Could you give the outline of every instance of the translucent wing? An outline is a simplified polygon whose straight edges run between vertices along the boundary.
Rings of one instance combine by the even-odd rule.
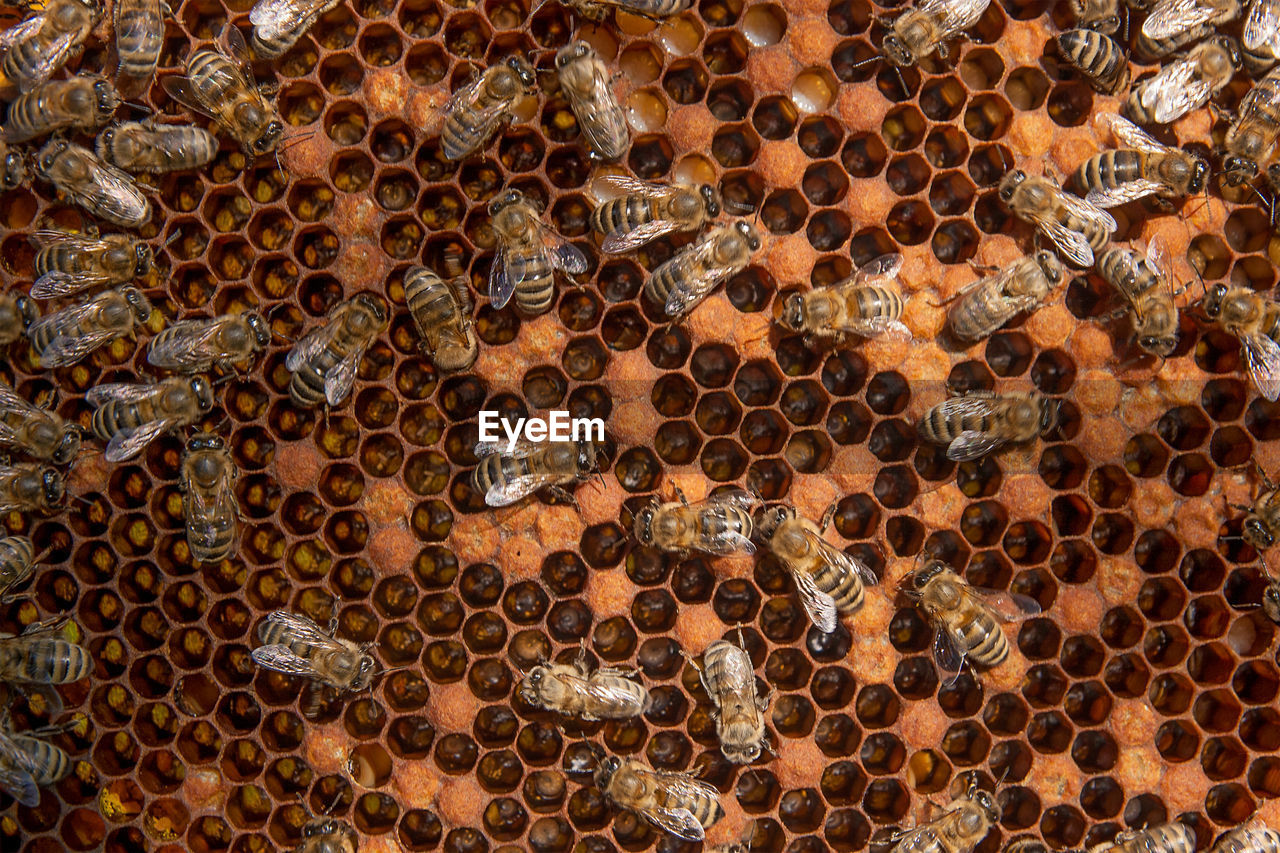
[[[51,75],[66,62],[68,55],[74,44],[74,33],[62,33],[50,42],[46,49],[40,54],[38,60],[29,68],[29,75],[19,80],[19,89],[25,93],[30,92],[48,80]]]
[[[326,372],[324,384],[327,403],[331,406],[339,406],[351,392],[356,376],[357,367],[365,348],[357,348],[350,353]]]
[[[113,329],[98,328],[90,332],[75,330],[69,335],[61,334],[53,338],[40,354],[40,365],[46,368],[62,367],[76,363],[118,335]]]
[[[95,158],[86,158],[91,173],[89,179],[73,185],[59,186],[63,191],[103,217],[123,225],[134,225],[146,219],[150,213],[150,204],[127,173],[99,161]]]
[[[445,114],[456,114],[466,103],[467,109],[461,113],[469,119],[466,123],[473,132],[483,131],[485,136],[506,113],[511,104],[503,99],[490,99],[485,104],[477,105],[477,98],[483,86],[484,76],[481,75],[467,84],[452,96],[444,108]]]
[[[545,247],[552,264],[555,268],[570,274],[578,274],[585,273],[589,267],[589,263],[583,252],[545,226],[541,226]]]
[[[760,499],[751,493],[743,489],[732,489],[712,495],[705,500],[706,505],[729,505],[750,510],[760,504]]]
[[[506,506],[516,502],[545,487],[556,484],[558,479],[555,474],[543,472],[524,475],[510,478],[505,482],[494,482],[486,492],[485,499],[486,504],[493,507]]]
[[[1195,27],[1210,22],[1216,13],[1215,8],[1199,0],[1159,0],[1154,7],[1142,26],[1142,33],[1149,38],[1155,40],[1170,38]]]
[[[598,177],[595,182],[604,185],[618,194],[637,195],[647,199],[662,200],[669,198],[676,192],[678,188],[665,184],[645,181],[625,175],[610,174]]]
[[[1241,337],[1246,359],[1247,368],[1259,391],[1267,399],[1273,402],[1280,398],[1280,345],[1270,338],[1263,335],[1256,334]]]
[[[498,453],[501,448],[501,442],[478,442],[473,449],[473,453],[477,458],[481,458]]]
[[[112,400],[123,403],[130,403],[142,400],[156,392],[158,386],[150,384],[128,383],[105,383],[91,388],[86,394],[85,398],[92,406],[99,407]]]
[[[974,25],[989,5],[990,0],[923,0],[917,10],[937,17],[944,32],[943,39]]]
[[[1062,254],[1079,266],[1088,267],[1093,265],[1094,259],[1092,248],[1087,239],[1079,232],[1067,228],[1054,220],[1041,220],[1040,225],[1043,232],[1051,239]]]
[[[938,409],[945,420],[950,420],[955,418],[972,417],[984,417],[992,413],[992,398],[983,396],[970,395],[950,398],[939,404]]]
[[[172,76],[162,78],[161,83],[167,94],[175,101],[196,113],[212,118],[217,119],[218,117],[211,105],[205,104],[185,76]]]
[[[232,61],[242,78],[243,88],[254,89],[255,81],[251,65],[251,54],[239,28],[229,23],[223,27],[218,40],[220,48],[226,58]]]
[[[655,239],[679,228],[680,224],[674,220],[656,219],[645,223],[629,231],[612,232],[605,236],[601,245],[601,250],[606,253],[617,254],[633,250]]]
[[[153,440],[176,425],[176,421],[169,419],[161,419],[145,423],[134,429],[124,429],[113,434],[106,447],[104,458],[110,462],[118,462],[133,458],[144,449]]]
[[[668,298],[665,307],[668,317],[674,318],[682,316],[690,310],[718,285],[721,281],[734,273],[737,268],[731,265],[715,265],[714,261],[719,242],[719,230],[706,235],[702,240],[668,260],[651,274],[656,276],[669,265],[683,266],[687,273],[697,272],[697,277],[690,275],[685,287],[674,289]]]
[[[857,285],[884,283],[895,279],[903,264],[903,257],[899,254],[894,253],[880,256],[858,268],[850,282]]]
[[[1197,63],[1184,59],[1168,66],[1146,83],[1140,96],[1140,104],[1152,114],[1156,123],[1167,124],[1207,103],[1212,94],[1212,88],[1210,82],[1198,74]]]
[[[6,51],[18,42],[26,39],[35,34],[44,23],[45,18],[44,14],[36,14],[7,29],[0,33],[0,52]]]
[[[40,796],[38,787],[31,772],[16,764],[9,758],[9,753],[21,751],[6,747],[0,757],[0,787],[16,799],[22,805],[33,808],[39,805]]]
[[[934,660],[942,670],[949,672],[959,672],[963,665],[966,656],[963,650],[963,638],[959,637],[947,626],[939,624],[935,632],[934,647]]]
[[[671,803],[695,801],[709,797],[718,802],[719,795],[715,788],[686,774],[647,771],[645,775],[652,775],[657,786],[665,791],[667,801]],[[689,808],[669,805],[646,812],[647,816],[664,829],[680,837],[690,840],[701,840],[705,838],[705,830]]]
[[[296,27],[304,20],[315,12],[319,4],[313,0],[260,0],[251,10],[249,18],[259,37],[268,40],[277,38],[281,34]]]
[[[1086,201],[1098,208],[1111,208],[1152,195],[1158,194],[1165,187],[1159,182],[1144,178],[1140,178],[1111,188],[1095,188],[1090,190],[1086,196]]]
[[[1091,223],[1109,233],[1113,233],[1117,230],[1118,226],[1114,218],[1108,213],[1085,201],[1069,193],[1063,192],[1061,196],[1061,203],[1075,216]]]
[[[562,675],[563,680],[575,682],[581,692],[590,697],[595,702],[597,707],[610,708],[621,706],[629,712],[631,708],[635,707],[635,694],[625,688],[618,686],[612,679],[596,678],[583,678]]]
[[[285,645],[267,645],[254,648],[251,653],[253,660],[260,666],[287,674],[320,678],[321,675],[310,660],[297,655],[291,648]]]
[[[0,409],[6,409],[24,416],[28,416],[39,411],[35,406],[17,394],[14,390],[0,381]]]
[[[104,241],[83,235],[52,229],[37,230],[29,239],[37,248],[46,248],[58,245],[67,246],[73,246],[82,251],[90,251],[104,246]]]
[[[283,626],[286,631],[286,638],[292,642],[298,642],[325,647],[331,646],[336,642],[330,635],[326,633],[312,620],[307,617],[287,611],[277,611],[270,612],[258,630],[260,639],[268,623],[272,623]]]
[[[1280,0],[1254,0],[1251,6],[1243,29],[1242,40],[1244,47],[1251,52],[1264,52],[1275,58],[1280,58]]]
[[[51,299],[74,294],[89,287],[105,284],[108,280],[106,275],[86,270],[72,274],[60,271],[51,271],[43,275],[34,282],[30,291],[31,297],[37,299]]]
[[[1146,254],[1146,260],[1149,266],[1164,276],[1169,268],[1168,253],[1162,239],[1156,234],[1148,243]]]
[[[971,594],[977,596],[980,603],[984,605],[1003,621],[1015,622],[1040,613],[1042,609],[1037,601],[1027,596],[1000,590],[974,587],[970,586],[966,590]]]
[[[183,320],[170,326],[165,337],[152,339],[148,350],[147,361],[154,366],[176,371],[197,370],[204,367],[218,355],[210,346],[217,338],[221,325],[218,321],[204,320]]]
[[[816,544],[817,548],[828,562],[839,566],[846,572],[856,575],[865,585],[875,585],[880,581],[875,574],[865,563],[853,556],[839,549],[830,543],[822,539],[811,531],[806,531],[808,537]]]
[[[873,337],[896,341],[911,342],[913,337],[908,327],[899,321],[881,317],[867,318],[851,318],[842,328],[846,331],[865,337]]]
[[[492,307],[496,310],[500,310],[510,301],[515,289],[514,283],[507,272],[508,253],[504,247],[499,247],[490,268],[488,283],[489,287],[489,296]]]
[[[327,319],[324,324],[310,331],[297,342],[286,357],[285,368],[292,373],[297,371],[306,363],[317,357],[326,347],[339,326],[339,319],[336,314]]]
[[[836,630],[838,623],[838,613],[835,600],[817,587],[811,575],[803,571],[791,571],[800,601],[811,621],[822,633],[831,633]]]
[[[948,458],[957,461],[968,461],[979,458],[993,451],[1003,444],[1004,440],[991,433],[972,430],[962,432],[952,440],[948,446],[946,454]]]
[[[707,546],[710,553],[725,555],[737,552],[748,554],[753,554],[756,550],[753,542],[738,530],[725,529],[716,532],[705,540]]]
[[[1161,153],[1170,149],[1166,146],[1160,143],[1128,119],[1113,113],[1103,113],[1098,115],[1095,123],[1110,130],[1117,140],[1135,149],[1152,153]]]

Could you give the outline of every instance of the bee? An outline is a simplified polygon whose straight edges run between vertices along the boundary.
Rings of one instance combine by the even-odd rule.
[[[905,594],[917,601],[936,629],[934,656],[940,668],[949,672],[958,672],[966,661],[978,668],[989,668],[999,665],[1008,655],[1009,645],[1001,626],[1001,621],[1015,621],[1040,612],[1040,605],[1029,597],[993,590],[980,590],[972,586],[941,561],[932,559],[910,576]]]
[[[82,436],[80,428],[65,421],[49,407],[34,405],[21,397],[9,386],[0,382],[0,446],[16,450],[36,459],[58,465],[66,465],[74,460],[80,448]]]
[[[296,405],[307,408],[326,403],[332,407],[341,404],[351,392],[359,363],[365,351],[390,324],[385,304],[380,298],[369,294],[359,294],[335,306],[324,323],[310,332],[297,342],[286,358],[286,367],[292,374],[289,389],[291,398]]]
[[[153,269],[154,257],[150,246],[129,234],[77,234],[54,230],[40,230],[30,238],[37,251],[33,264],[38,277],[31,288],[31,295],[38,299],[48,299],[70,295],[90,287],[121,285],[148,274]]]
[[[1018,217],[1032,224],[1055,244],[1060,252],[1069,260],[1082,267],[1094,265],[1094,253],[1101,250],[1109,241],[1118,226],[1110,214],[1075,196],[1065,193],[1054,180],[1046,176],[1033,177],[1020,170],[1012,170],[1002,178],[998,190],[1000,198]]]
[[[927,441],[947,446],[946,457],[956,461],[970,461],[988,454],[1007,444],[1028,442],[1055,427],[1058,419],[1058,405],[1053,401],[1036,393],[999,395],[988,392],[971,392],[966,395],[951,398],[929,409],[920,420],[919,432]]]
[[[453,161],[461,160],[481,149],[501,124],[510,121],[513,108],[521,98],[536,93],[537,85],[535,70],[523,56],[510,56],[503,63],[492,66],[458,90],[450,99],[443,110],[445,116],[441,136],[442,151],[446,159]]]
[[[47,143],[37,155],[36,168],[37,175],[51,183],[71,200],[93,215],[125,228],[139,228],[149,220],[151,213],[150,203],[127,174],[99,160],[93,152],[55,137]]]
[[[787,298],[780,319],[782,326],[793,332],[804,332],[808,337],[841,339],[847,334],[911,341],[911,332],[900,320],[905,302],[901,294],[896,277],[902,266],[902,255],[892,254],[879,257],[862,266],[851,278],[804,294],[793,294]]]
[[[186,77],[164,77],[163,87],[174,100],[192,110],[210,117],[239,144],[246,156],[255,157],[274,151],[284,129],[274,107],[256,86],[246,45],[238,29],[229,24],[223,28],[219,43],[194,50],[186,60]]]
[[[216,563],[229,556],[234,548],[237,532],[238,509],[232,488],[236,475],[236,468],[222,437],[204,432],[193,435],[188,441],[180,475],[187,540],[192,556],[197,562]]]
[[[1052,251],[1042,250],[1031,256],[1025,256],[993,274],[966,285],[957,294],[958,302],[949,310],[949,323],[957,337],[970,342],[986,338],[1020,313],[1035,311],[1062,281],[1065,273],[1062,264]]]
[[[651,705],[651,696],[643,685],[626,677],[627,673],[620,669],[602,667],[593,672],[589,671],[584,650],[573,664],[544,664],[534,667],[522,680],[518,689],[522,699],[532,705],[564,715],[574,716],[587,721],[606,719],[626,719],[642,715]]]
[[[1240,15],[1242,8],[1240,0],[1156,0],[1140,29],[1140,49],[1152,56],[1164,55],[1157,53],[1148,53],[1146,46],[1155,47],[1166,52],[1179,48],[1219,26],[1234,20]],[[1164,49],[1171,43],[1177,45],[1169,50]]]
[[[31,464],[0,465],[0,514],[12,512],[37,512],[49,516],[60,510],[65,494],[65,485],[63,477],[56,469],[45,465]]]
[[[1120,292],[1128,303],[1138,345],[1143,351],[1160,358],[1167,358],[1177,346],[1179,319],[1178,310],[1174,300],[1175,294],[1167,274],[1167,261],[1161,242],[1155,238],[1149,245],[1145,257],[1131,250],[1117,247],[1104,253],[1098,263],[1099,274]]]
[[[140,290],[129,286],[105,291],[78,304],[44,316],[31,324],[27,333],[33,349],[39,356],[40,364],[46,368],[61,367],[73,364],[114,339],[134,334],[136,324],[144,324],[150,319],[152,311],[151,304]]]
[[[423,346],[440,372],[451,373],[467,369],[475,363],[478,355],[478,341],[472,324],[473,302],[465,279],[460,277],[447,282],[425,267],[412,267],[405,273],[404,286],[406,300],[411,315],[423,339]]]
[[[1274,830],[1255,820],[1226,832],[1212,848],[1212,853],[1276,853],[1280,848],[1280,831]]]
[[[650,505],[640,510],[635,516],[634,529],[636,537],[641,544],[655,547],[663,551],[685,554],[693,550],[724,555],[739,551],[748,554],[754,553],[755,548],[750,538],[755,527],[751,512],[759,503],[757,498],[744,490],[736,489],[715,494],[696,504],[690,505],[681,489],[674,487],[677,502],[661,503],[655,495]]]
[[[672,185],[643,181],[624,175],[605,175],[597,179],[598,183],[620,194],[596,207],[590,216],[592,227],[604,236],[601,246],[603,252],[613,254],[630,251],[672,231],[696,231],[721,213],[721,198],[712,186],[705,184],[695,187],[691,184],[679,183]]]
[[[33,541],[24,536],[8,536],[0,539],[0,602],[9,603],[17,597],[9,592],[13,588],[22,585],[34,575],[37,564]]]
[[[1135,83],[1125,103],[1125,112],[1133,121],[1143,124],[1168,124],[1203,106],[1225,88],[1242,63],[1241,53],[1234,39],[1220,35],[1193,47],[1185,56],[1165,65],[1155,76]]]
[[[990,4],[990,0],[923,0],[919,4],[907,10],[893,21],[890,32],[884,36],[881,52],[894,66],[906,67],[919,62],[935,52],[945,61],[950,53],[947,42],[976,23]]]
[[[21,151],[14,149],[12,150],[0,139],[0,191],[5,191],[13,189],[26,182],[29,172],[25,154]]]
[[[93,670],[93,659],[85,648],[65,638],[63,634],[66,618],[56,618],[51,620],[31,624],[20,635],[0,635],[0,682],[24,685],[50,685],[71,683],[88,677]]]
[[[133,93],[144,89],[155,73],[163,44],[165,15],[169,10],[165,0],[116,0],[114,8],[114,28],[118,61],[116,79],[122,90]]]
[[[1110,128],[1118,142],[1131,147],[1099,153],[1084,161],[1077,169],[1075,178],[1079,186],[1087,190],[1086,201],[1098,208],[1108,208],[1154,195],[1161,199],[1171,199],[1201,192],[1205,187],[1210,168],[1206,160],[1189,152],[1163,145],[1126,119],[1114,114],[1100,114],[1096,124]]]
[[[1280,342],[1280,304],[1246,286],[1218,284],[1211,289],[1203,300],[1203,309],[1206,315],[1224,330],[1238,338],[1241,342],[1248,371],[1260,393],[1270,401],[1280,398]]]
[[[168,431],[194,423],[212,408],[214,401],[212,387],[204,377],[170,377],[157,383],[112,383],[95,386],[86,394],[86,401],[96,407],[91,420],[93,432],[107,444],[104,456],[110,462],[124,461],[137,455],[153,440]]]
[[[236,314],[229,314],[210,319],[195,319],[179,321],[167,327],[151,340],[147,356],[147,362],[159,368],[186,373],[204,372],[216,367],[225,369],[249,359],[262,350],[271,342],[271,332],[265,319],[256,311],[249,310]]]
[[[302,829],[302,839],[292,853],[358,853],[358,839],[354,829],[346,822],[331,818],[310,820]]]
[[[1122,5],[1132,10],[1145,10],[1153,0],[1071,0],[1070,5],[1074,13],[1077,27],[1094,30],[1112,36],[1119,28],[1121,18],[1120,11]]]
[[[1280,490],[1255,462],[1254,468],[1262,484],[1262,489],[1251,505],[1231,505],[1236,509],[1242,510],[1247,513],[1242,526],[1241,538],[1259,553],[1266,551],[1274,545],[1276,537],[1280,532]],[[1280,614],[1280,589],[1276,589],[1278,594],[1276,600],[1277,614]]]
[[[102,15],[102,7],[93,0],[49,0],[40,12],[7,31],[1,40],[7,48],[0,63],[0,73],[24,92],[29,91],[45,81],[66,62],[72,51],[83,43]]]
[[[251,651],[252,658],[259,666],[291,675],[303,676],[344,693],[363,691],[370,686],[379,668],[376,660],[369,652],[369,647],[333,637],[334,625],[326,632],[308,617],[280,610],[269,613],[256,632],[261,645]]]
[[[39,788],[54,784],[69,775],[73,768],[73,762],[61,748],[43,739],[66,729],[62,725],[17,733],[8,730],[8,720],[5,719],[6,727],[0,730],[0,788],[11,795],[22,805],[34,808],[40,804]]]
[[[547,488],[556,496],[571,503],[574,499],[563,489],[563,485],[587,479],[597,471],[600,453],[595,443],[588,439],[569,442],[551,442],[539,445],[519,440],[511,451],[500,450],[498,442],[479,442],[474,451],[479,460],[471,478],[474,489],[483,496],[487,506],[498,507],[510,505],[543,488]]]
[[[258,0],[250,12],[249,20],[253,27],[250,42],[255,53],[262,59],[273,59],[283,55],[306,33],[319,17],[337,5],[340,0]]]
[[[1246,17],[1241,40],[1244,51],[1268,63],[1273,63],[1280,58],[1280,3],[1275,0],[1253,0]]]
[[[652,301],[663,307],[668,318],[675,320],[686,315],[721,283],[742,270],[748,265],[752,254],[760,248],[761,242],[757,232],[750,224],[740,221],[731,225],[718,226],[705,233],[697,242],[685,248],[653,270],[645,284],[645,292]]]
[[[792,576],[801,603],[814,626],[824,633],[833,633],[838,626],[838,614],[853,615],[865,604],[865,586],[879,583],[873,571],[860,560],[840,550],[823,539],[822,534],[830,524],[835,508],[834,503],[826,512],[820,526],[798,515],[793,507],[779,506],[765,512],[759,526],[761,536],[766,540],[772,552]]]
[[[605,21],[610,9],[654,20],[660,20],[690,9],[693,5],[693,0],[565,0],[565,3],[581,16],[596,23]]]
[[[702,666],[698,666],[686,652],[686,657],[698,672],[703,687],[716,707],[715,721],[722,754],[733,764],[749,764],[756,760],[766,746],[765,714],[771,702],[772,690],[762,698],[757,690],[754,668],[745,647],[739,626],[737,644],[721,639],[710,644],[704,652]]]
[[[925,825],[896,834],[897,842],[891,853],[970,853],[1002,818],[1002,811],[992,794],[977,787],[976,779],[972,777],[965,795],[954,800],[947,811]]]
[[[17,97],[10,105],[4,128],[4,140],[9,143],[24,142],[65,129],[92,130],[107,122],[120,102],[115,89],[107,79],[91,75],[79,75],[65,80],[48,81]]]
[[[1110,37],[1098,31],[1089,29],[1072,29],[1058,35],[1057,42],[1060,52],[1073,67],[1077,69],[1096,90],[1105,94],[1115,94],[1128,85],[1130,78],[1129,63],[1123,49]]]
[[[559,84],[575,115],[592,152],[602,160],[616,160],[624,154],[630,141],[626,117],[611,88],[611,74],[594,49],[586,41],[576,40],[557,51],[555,63]]]
[[[1089,853],[1147,853],[1154,851],[1161,853],[1194,853],[1196,846],[1195,834],[1188,826],[1177,822],[1172,822],[1145,829],[1121,833],[1111,842],[1104,842],[1090,848]]]
[[[1274,622],[1280,623],[1280,578],[1269,575],[1268,584],[1262,595],[1262,607],[1264,614]]]
[[[586,256],[577,248],[557,235],[541,221],[538,208],[518,190],[509,190],[490,202],[488,209],[499,249],[490,269],[488,284],[493,309],[502,309],[514,294],[517,307],[525,313],[535,315],[549,310],[554,297],[554,270],[570,274],[586,273],[589,265]]]
[[[24,335],[26,328],[40,316],[37,304],[25,294],[13,292],[11,293],[0,293],[0,346],[12,343]]]
[[[705,839],[705,831],[723,816],[724,812],[720,805],[718,791],[711,785],[695,778],[689,773],[666,772],[650,769],[636,759],[612,757],[603,760],[594,772],[594,782],[604,795],[618,807],[633,811],[661,829],[686,840],[699,841]]]
[[[1280,134],[1280,67],[1259,80],[1242,99],[1234,120],[1229,127],[1224,138],[1223,179],[1229,186],[1237,186],[1251,180],[1258,174],[1259,164],[1269,157]]]
[[[102,160],[127,172],[156,174],[197,169],[211,162],[218,153],[219,144],[215,136],[205,129],[189,125],[169,125],[146,121],[124,123],[104,129],[96,140],[96,151]]]

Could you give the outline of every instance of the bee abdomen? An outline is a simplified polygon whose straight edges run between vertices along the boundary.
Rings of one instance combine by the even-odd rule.
[[[29,682],[59,684],[77,681],[87,676],[91,669],[91,662],[87,653],[82,647],[61,639],[49,638],[26,640],[15,638],[5,642],[18,645],[6,647],[0,654],[4,663],[0,667],[9,677]]]
[[[138,31],[139,35],[136,39],[121,39],[117,41],[118,60],[118,73],[125,76],[144,79],[149,78],[157,66],[162,44],[164,24],[157,8],[153,9],[150,4],[130,3],[119,15],[118,32]]]
[[[967,431],[986,431],[986,424],[981,416],[957,415],[949,418],[943,410],[943,406],[935,406],[929,410],[921,421],[920,430],[927,439],[936,443],[948,444],[961,433]]]
[[[1101,188],[1112,188],[1141,179],[1143,175],[1143,158],[1137,151],[1121,150],[1093,156],[1080,165],[1075,175],[1076,182],[1082,189]]]
[[[291,398],[300,406],[309,408],[319,406],[326,401],[325,383],[328,372],[341,361],[342,353],[337,350],[337,340],[335,339],[315,357],[303,363],[292,376],[289,387]]]
[[[441,133],[441,142],[444,155],[449,160],[458,160],[463,159],[484,143],[493,129],[493,122],[483,122],[473,123],[470,111],[455,110],[448,113],[444,122]],[[482,88],[472,109],[476,112],[488,109],[494,100],[482,82]]]
[[[1115,93],[1128,84],[1130,74],[1128,61],[1119,45],[1106,35],[1092,30],[1074,29],[1063,33],[1056,38],[1062,54],[1091,81],[1094,87],[1105,93]]]
[[[977,665],[985,667],[993,667],[1004,661],[1009,651],[1007,639],[999,624],[984,613],[968,624],[962,633],[967,647],[968,657]]]
[[[892,289],[873,286],[858,287],[854,292],[853,297],[854,306],[856,315],[864,319],[881,318],[892,320],[897,320],[901,317],[904,305],[901,295]]]
[[[10,735],[11,739],[29,758],[34,770],[32,777],[38,786],[45,786],[53,784],[68,776],[72,769],[72,761],[61,748],[37,738],[24,735]]]
[[[848,615],[855,613],[863,606],[865,597],[864,587],[860,579],[854,573],[840,573],[825,562],[814,575],[813,579],[818,588],[830,595],[835,602],[838,610],[843,614]]]
[[[143,419],[136,404],[111,401],[105,405],[95,410],[91,420],[91,426],[95,434],[105,442],[118,432],[135,427],[142,423]]]
[[[204,530],[197,531],[188,525],[187,532],[188,544],[193,557],[200,562],[218,562],[230,555],[234,544],[236,529],[235,519],[229,515],[218,519],[208,521]]]

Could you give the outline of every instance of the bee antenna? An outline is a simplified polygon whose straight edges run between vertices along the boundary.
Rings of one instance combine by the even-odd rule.
[[[279,150],[286,150],[294,146],[315,136],[316,132],[313,128],[312,130],[305,131],[290,135],[283,145],[277,146],[277,163]]]
[[[149,105],[137,102],[125,100],[120,102],[123,104],[148,114],[154,114],[154,109]]]
[[[868,64],[882,60],[883,56],[878,54],[853,64],[850,68],[854,69],[859,68]]]

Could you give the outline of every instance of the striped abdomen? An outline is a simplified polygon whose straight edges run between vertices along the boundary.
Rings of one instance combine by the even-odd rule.
[[[496,453],[482,458],[472,474],[473,486],[481,495],[485,495],[495,483],[504,484],[515,478],[532,475],[535,469],[532,464],[535,455],[515,456],[500,453]]]
[[[849,614],[857,612],[864,604],[864,586],[859,576],[842,565],[821,558],[816,570],[810,573],[818,588],[833,598],[840,613]]]
[[[508,252],[506,272],[509,278],[516,282],[513,298],[518,308],[527,314],[539,314],[548,310],[554,298],[554,270],[545,251]]]
[[[1099,224],[1092,220],[1083,220],[1069,214],[1065,208],[1059,208],[1057,219],[1064,227],[1082,234],[1087,240],[1096,257],[1111,241],[1111,232],[1103,225]]]
[[[983,667],[993,667],[1005,660],[1009,651],[1008,641],[996,618],[981,607],[965,602],[955,609],[943,612],[940,617],[949,624],[971,663]]]
[[[416,268],[407,275],[404,284],[406,302],[408,308],[424,337],[428,337],[433,329],[439,326],[459,324],[460,318],[459,306],[450,288],[440,278],[430,271],[422,268]]]
[[[957,337],[970,341],[978,340],[987,336],[1001,327],[1018,313],[1017,306],[1000,288],[988,283],[964,295],[949,313],[950,324]]]
[[[1085,190],[1096,188],[1111,189],[1143,178],[1146,158],[1140,152],[1124,149],[1106,152],[1092,156],[1079,166],[1074,176],[1078,186]]]
[[[657,209],[657,201],[638,195],[626,195],[602,203],[591,213],[591,223],[595,230],[603,234],[631,231],[649,222],[661,217],[661,211]]]
[[[230,555],[234,544],[237,530],[235,518],[230,513],[218,516],[203,516],[200,527],[187,526],[187,542],[193,558],[198,562],[212,563],[221,561]]]
[[[1146,59],[1157,59],[1171,54],[1187,45],[1204,40],[1215,32],[1214,27],[1208,24],[1202,24],[1169,37],[1158,39],[1152,39],[1140,31],[1136,43],[1136,52]]]
[[[486,110],[506,99],[492,94],[487,76],[479,82],[480,89],[474,104],[449,111],[446,115],[441,134],[442,151],[447,160],[460,160],[471,154],[485,143],[506,114],[505,110],[498,111],[495,117],[487,121],[477,122],[473,114]],[[501,68],[495,73],[503,73]]]
[[[1058,44],[1064,56],[1087,77],[1096,88],[1105,93],[1114,93],[1126,86],[1130,78],[1129,64],[1124,52],[1116,42],[1107,36],[1092,30],[1076,29],[1065,32],[1058,37]]]
[[[983,414],[953,413],[949,418],[944,406],[940,405],[932,408],[926,413],[920,424],[920,432],[930,441],[941,444],[948,444],[963,432],[969,431],[988,432],[991,428],[990,416]]]
[[[149,79],[157,67],[162,45],[164,29],[160,0],[117,0],[115,11],[115,31],[117,35],[118,75],[144,81]]]
[[[39,684],[59,684],[73,682],[88,676],[92,667],[88,652],[83,648],[64,639],[48,637],[14,637],[0,641],[0,674],[6,679]]]
[[[31,540],[24,536],[0,537],[0,593],[4,593],[30,576],[34,569],[34,546]]]
[[[56,783],[70,774],[73,763],[67,754],[59,747],[41,739],[20,734],[7,735],[12,743],[28,756],[33,770],[32,777],[37,786],[41,787]]]
[[[122,402],[118,400],[110,400],[94,411],[91,421],[93,432],[104,441],[109,441],[113,435],[127,429],[134,429],[153,419],[151,402],[149,398],[136,402]]]
[[[893,289],[871,285],[855,287],[848,300],[848,310],[853,316],[866,319],[882,318],[888,320],[899,320],[903,311],[904,301],[899,293]]]
[[[314,407],[326,402],[325,382],[327,374],[342,361],[344,354],[339,348],[339,342],[336,337],[313,358],[303,363],[292,376],[289,391],[294,402],[303,407]]]
[[[200,48],[191,55],[187,63],[189,85],[201,102],[213,109],[224,105],[224,101],[235,97],[230,93],[236,81],[241,79],[239,69],[217,51],[207,48]]]

